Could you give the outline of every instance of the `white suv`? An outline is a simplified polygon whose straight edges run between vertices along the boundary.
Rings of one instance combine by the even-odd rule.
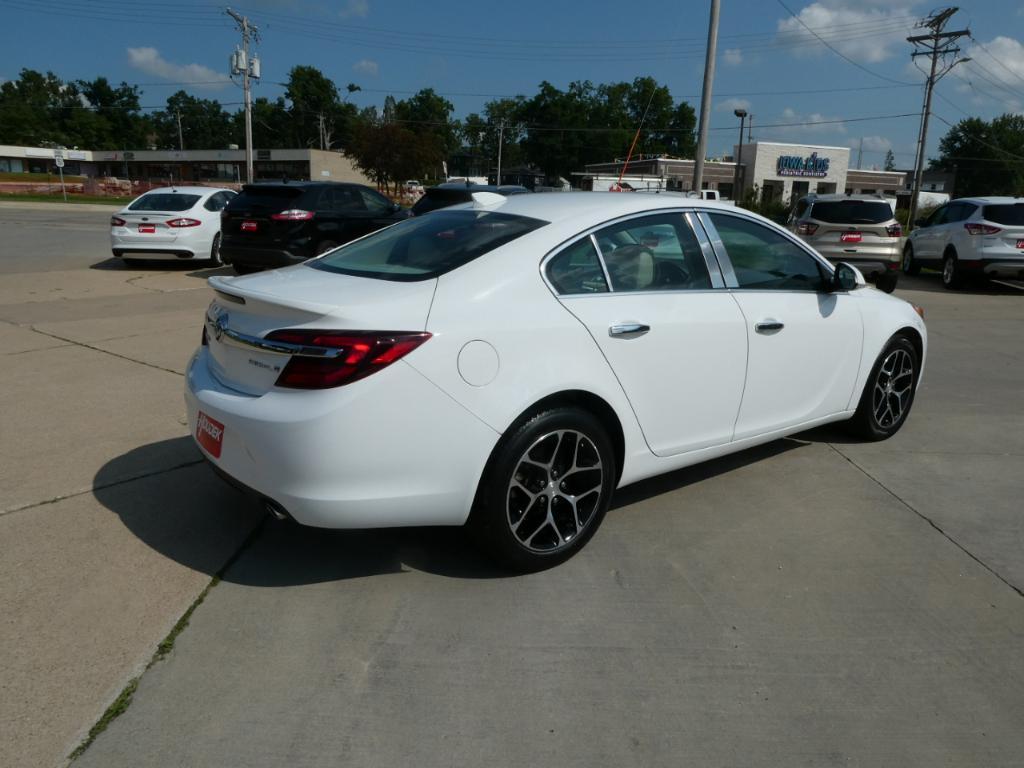
[[[943,285],[951,289],[960,288],[971,275],[1010,278],[1024,277],[1024,198],[1002,197],[979,197],[954,200],[938,208],[926,219],[918,219],[903,251],[903,272],[916,275],[922,266],[941,266]]]

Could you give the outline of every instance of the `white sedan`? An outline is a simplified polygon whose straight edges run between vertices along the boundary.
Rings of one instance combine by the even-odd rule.
[[[128,262],[144,259],[206,259],[214,266],[219,265],[221,211],[237,193],[228,189],[180,186],[150,190],[110,218],[112,255]]]
[[[727,205],[678,197],[577,193],[512,196],[476,193],[472,203],[440,210],[381,230],[300,265],[252,276],[210,278],[215,295],[206,315],[202,344],[188,365],[185,393],[190,429],[206,457],[222,475],[256,494],[270,511],[311,526],[346,528],[469,524],[492,553],[516,570],[535,570],[561,562],[580,549],[599,527],[615,488],[829,422],[845,421],[866,440],[886,439],[900,428],[910,411],[925,355],[927,334],[920,309],[874,289],[848,264],[834,267],[794,236],[764,218]]]

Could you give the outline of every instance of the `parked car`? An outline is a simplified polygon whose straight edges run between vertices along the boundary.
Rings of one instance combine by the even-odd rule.
[[[330,182],[281,182],[244,185],[241,192],[223,212],[221,254],[224,261],[233,265],[237,273],[244,273],[294,264],[333,249],[337,246],[408,217],[410,213],[375,190],[364,185]]]
[[[616,488],[829,422],[844,421],[865,440],[883,440],[896,432],[908,418],[925,356],[926,332],[920,311],[906,302],[870,289],[853,266],[833,266],[798,238],[763,217],[723,204],[675,197],[570,193],[555,195],[474,195],[474,202],[414,218],[294,267],[264,275],[210,278],[215,296],[206,314],[202,344],[188,364],[185,391],[190,431],[217,472],[254,493],[273,514],[313,526],[346,528],[467,524],[491,552],[514,569],[533,570],[556,564],[579,550],[598,528]]]
[[[160,259],[204,259],[215,265],[220,265],[221,227],[221,211],[236,194],[233,190],[207,187],[179,186],[149,190],[110,218],[110,235],[112,255],[129,263],[137,260]]]
[[[902,241],[902,225],[895,219],[892,204],[880,195],[842,195],[838,194],[816,195],[811,194],[799,199],[789,219],[789,228],[831,262],[845,261],[855,266],[882,291],[891,293],[898,283]]]
[[[474,184],[466,182],[447,182],[426,189],[424,195],[411,207],[412,215],[422,215],[431,211],[462,203],[471,202],[473,193],[480,192],[490,192],[505,196],[523,194],[531,192],[526,187],[515,185],[492,185]]]
[[[903,250],[903,271],[910,275],[917,274],[922,266],[941,267],[943,286],[952,289],[960,288],[971,276],[1014,278],[1024,277],[1024,198],[1002,197],[977,197],[954,200],[936,209],[926,218],[918,219]]]

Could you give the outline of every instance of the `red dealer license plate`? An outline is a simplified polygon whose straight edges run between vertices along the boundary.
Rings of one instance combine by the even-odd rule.
[[[1024,239],[1018,239],[1016,245],[1017,249],[1024,249]]]
[[[196,439],[203,448],[215,458],[220,458],[224,431],[224,425],[199,410],[197,417]]]
[[[156,229],[155,224],[138,224],[138,233],[155,233]]]
[[[841,234],[840,238],[842,242],[851,243],[858,243],[862,241],[862,236],[860,232],[845,232]]]
[[[254,221],[242,221],[240,227],[241,231],[253,232],[258,230],[258,222]]]

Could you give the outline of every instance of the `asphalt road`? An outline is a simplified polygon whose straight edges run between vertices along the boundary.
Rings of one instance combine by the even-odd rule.
[[[166,655],[143,674],[131,705],[76,762],[76,766],[285,765],[393,765],[1019,766],[1024,749],[1024,538],[1020,500],[1024,495],[1024,294],[1011,286],[978,286],[961,293],[944,292],[934,274],[906,280],[897,292],[926,307],[931,339],[928,366],[913,414],[899,435],[881,444],[854,443],[839,429],[822,429],[624,489],[594,540],[572,561],[544,574],[508,578],[477,557],[457,530],[324,532],[262,519],[200,464],[181,423],[180,376],[206,297],[202,271],[180,266],[129,271],[107,261],[103,239],[84,234],[55,247],[52,232],[5,227],[11,213],[0,207],[0,225],[16,233],[0,246],[0,271],[31,253],[39,268],[0,279],[0,351],[10,350],[0,384],[17,394],[14,426],[36,427],[39,437],[4,429],[0,451],[0,599],[14,606],[0,630],[0,646],[19,649],[5,678],[0,721],[13,724],[15,748],[0,754],[2,765],[54,765],[53,755],[68,753],[215,572],[223,573]],[[71,382],[53,376],[57,363],[79,366]],[[86,213],[60,215],[87,229]]]

